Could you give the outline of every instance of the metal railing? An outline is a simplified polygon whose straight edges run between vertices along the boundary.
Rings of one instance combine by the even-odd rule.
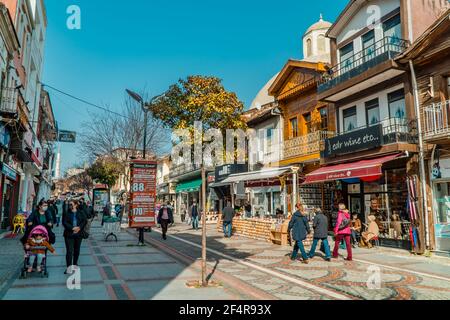
[[[384,38],[376,42],[372,45],[357,53],[333,67],[323,76],[322,83],[318,86],[318,91],[322,92],[330,89],[338,84],[348,80],[376,66],[385,61],[393,59],[408,48],[410,42],[396,37],[384,37]]]
[[[423,127],[423,135],[425,140],[431,140],[437,138],[443,137],[450,135],[450,100],[439,103],[434,103],[430,105],[423,108],[422,109],[423,116],[422,117],[424,126]]]
[[[3,113],[15,114],[18,112],[17,107],[18,91],[14,88],[13,88],[6,87],[1,90],[0,95],[0,112]]]
[[[334,132],[326,131],[318,131],[302,136],[298,137],[288,140],[284,143],[284,158],[289,158],[299,156],[304,156],[311,155],[316,153],[320,153],[321,149],[321,144],[325,139],[333,137],[335,134]]]
[[[354,129],[350,131],[342,132],[337,133],[336,136],[340,136],[348,134],[352,132],[358,131],[365,130],[373,126],[382,126],[382,143],[383,145],[402,142],[405,143],[418,144],[418,139],[417,120],[412,118],[412,120],[400,118],[385,118],[385,119],[373,124],[369,125],[365,125]]]
[[[170,170],[169,177],[172,178],[177,177],[184,174],[196,171],[201,169],[201,166],[193,163],[191,164],[186,164],[182,163],[184,164],[174,166],[170,168]]]

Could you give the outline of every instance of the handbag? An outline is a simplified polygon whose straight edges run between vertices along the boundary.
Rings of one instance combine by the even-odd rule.
[[[80,233],[80,237],[83,239],[88,239],[89,237],[89,233],[84,230],[81,230]]]
[[[340,231],[346,228],[350,225],[350,219],[343,218],[343,220],[342,220],[338,230]]]

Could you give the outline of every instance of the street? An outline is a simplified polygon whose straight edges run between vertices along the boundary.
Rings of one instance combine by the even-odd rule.
[[[62,229],[58,229],[56,248],[57,254],[48,256],[49,279],[34,275],[24,280],[17,278],[22,262],[22,254],[18,239],[1,239],[0,254],[3,258],[0,265],[0,298],[6,300],[154,300],[230,300],[335,300],[359,299],[380,300],[386,299],[395,300],[450,300],[450,264],[447,258],[428,258],[412,256],[407,252],[377,248],[373,249],[355,249],[355,262],[345,262],[342,257],[329,263],[324,261],[319,254],[307,265],[291,261],[287,255],[292,249],[238,236],[226,240],[217,230],[216,225],[208,225],[208,279],[217,282],[221,286],[205,288],[187,288],[186,282],[200,279],[201,231],[194,231],[184,224],[179,224],[169,229],[168,241],[162,241],[159,229],[145,235],[146,247],[137,247],[137,234],[135,230],[122,229],[117,243],[111,240],[105,243],[101,225],[96,221],[91,230],[91,237],[83,244],[80,258],[81,290],[69,290],[66,284],[68,276],[63,274],[65,265],[65,251],[62,236]],[[367,283],[372,270],[380,269],[381,288],[369,287]]]

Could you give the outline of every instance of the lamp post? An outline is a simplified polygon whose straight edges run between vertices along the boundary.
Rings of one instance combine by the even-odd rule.
[[[137,93],[133,91],[126,89],[127,94],[134,100],[140,104],[142,109],[144,113],[144,127],[143,148],[143,157],[144,161],[146,159],[147,139],[148,114],[149,108],[148,110],[148,106],[152,104],[155,100],[161,96],[162,95],[160,95],[153,97],[149,103],[145,103],[143,98]],[[139,228],[139,245],[144,245],[144,228]]]

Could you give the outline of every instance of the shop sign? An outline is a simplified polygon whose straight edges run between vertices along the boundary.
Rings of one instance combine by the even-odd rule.
[[[7,177],[12,180],[16,181],[17,179],[17,173],[14,169],[7,165],[8,164],[3,163],[2,168],[2,173]]]
[[[382,145],[382,124],[370,127],[345,134],[331,138],[325,140],[325,146],[324,157],[328,158],[333,156],[351,153],[358,151],[372,149],[376,148]]]
[[[65,131],[61,130],[58,134],[58,140],[59,142],[68,143],[76,143],[76,132],[69,131]]]
[[[215,173],[215,182],[220,182],[224,180],[230,176],[232,174],[234,174],[248,172],[248,165],[246,164],[228,164],[230,165],[225,165],[217,167],[216,166]]]
[[[131,180],[131,188],[130,192],[131,198],[131,203],[129,215],[129,228],[137,228],[152,227],[156,225],[156,202],[157,188],[156,184],[157,168],[157,163],[152,161],[134,161],[130,164]]]

